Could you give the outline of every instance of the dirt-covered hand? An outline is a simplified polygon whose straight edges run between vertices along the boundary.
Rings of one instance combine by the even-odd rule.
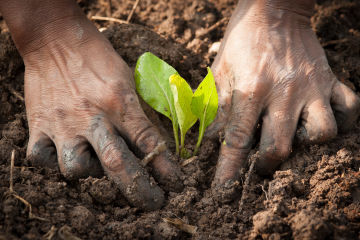
[[[239,170],[247,164],[246,160],[252,145],[253,135],[259,123],[261,124],[261,136],[259,149],[260,158],[256,165],[258,172],[266,174],[271,173],[279,164],[289,156],[295,134],[303,141],[314,143],[329,140],[337,135],[338,130],[348,130],[358,118],[360,104],[359,97],[343,84],[336,79],[329,66],[323,50],[310,26],[310,19],[312,3],[301,5],[294,3],[303,1],[270,1],[269,5],[257,0],[240,2],[230,23],[218,54],[212,67],[215,77],[219,94],[219,110],[217,119],[212,126],[212,133],[224,128],[225,138],[222,144],[213,186],[216,192],[220,186],[231,186],[239,176]],[[280,2],[280,4],[270,4],[275,2]]]
[[[118,184],[121,191],[133,205],[148,210],[160,208],[164,200],[164,193],[141,165],[139,158],[149,153],[160,144],[163,140],[155,126],[148,120],[140,106],[135,90],[133,76],[129,68],[112,47],[110,43],[81,12],[74,1],[43,2],[43,8],[36,8],[38,2],[30,1],[34,6],[34,11],[38,11],[46,16],[46,6],[50,4],[47,11],[57,11],[62,6],[65,10],[75,8],[71,14],[52,19],[46,19],[46,24],[40,19],[40,24],[29,33],[24,34],[24,29],[9,18],[9,26],[25,64],[25,102],[30,135],[27,154],[37,162],[50,166],[59,165],[61,171],[66,178],[72,179],[82,177],[102,175],[103,171]],[[182,185],[180,180],[181,172],[169,158],[167,149],[149,163],[154,177],[165,189],[175,191],[181,189]],[[39,16],[32,12],[31,21]],[[8,12],[4,11],[7,17]]]

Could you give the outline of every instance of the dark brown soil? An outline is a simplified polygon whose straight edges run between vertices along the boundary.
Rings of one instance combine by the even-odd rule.
[[[0,42],[0,239],[72,239],[76,236],[82,239],[133,239],[137,238],[172,239],[226,239],[231,238],[248,239],[360,239],[360,129],[357,125],[352,132],[338,137],[330,143],[305,147],[297,146],[291,156],[270,179],[265,179],[253,173],[250,177],[250,184],[239,207],[241,195],[231,203],[219,205],[212,197],[210,188],[218,153],[218,145],[210,142],[204,143],[199,159],[183,167],[186,178],[184,191],[180,193],[168,193],[166,205],[160,211],[145,212],[130,206],[111,181],[104,177],[100,179],[90,178],[72,182],[66,181],[56,169],[34,168],[25,156],[28,135],[23,95],[23,74],[24,68],[4,23],[0,18],[1,27]],[[150,50],[170,63],[195,86],[205,73],[205,67],[211,64],[215,53],[208,53],[209,46],[221,39],[225,28],[225,24],[198,39],[197,34],[222,19],[230,16],[236,0],[159,0],[141,1],[131,21],[139,25],[113,25],[106,22],[97,22],[98,27],[107,27],[105,33],[121,56],[133,67],[138,55]],[[358,92],[360,91],[360,1],[325,1],[318,1],[312,24],[327,54],[331,67],[340,80]],[[89,17],[93,15],[109,16],[126,19],[134,1],[112,1],[112,9],[107,6],[108,1],[81,1],[80,4]],[[16,151],[14,175],[14,191],[32,205],[31,216],[27,206],[9,193],[10,158],[12,149]],[[196,233],[192,235],[181,230],[166,222],[164,218],[179,218],[185,223],[198,227]],[[165,129],[170,125],[164,121]]]

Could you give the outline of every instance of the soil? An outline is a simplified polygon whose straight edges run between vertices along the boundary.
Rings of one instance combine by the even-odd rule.
[[[217,143],[206,142],[201,149],[199,158],[181,169],[186,174],[185,189],[180,193],[168,193],[165,206],[159,211],[146,212],[130,206],[108,177],[81,179],[77,181],[68,181],[55,169],[34,167],[25,156],[28,134],[23,94],[23,79],[24,65],[12,42],[4,21],[0,18],[1,33],[0,38],[0,239],[168,239],[315,239],[360,239],[360,129],[358,123],[350,133],[340,135],[334,140],[325,144],[306,146],[296,146],[290,158],[269,178],[264,178],[252,173],[245,193],[229,203],[221,204],[213,199],[210,187],[214,173],[219,147]],[[227,20],[216,29],[203,35],[204,30],[223,19],[229,17],[236,4],[236,0],[148,0],[140,2],[129,25],[122,25],[105,22],[96,22],[97,27],[106,28],[104,32],[121,56],[132,66],[142,52],[151,51],[170,63],[195,87],[206,72],[205,67],[211,64],[215,54],[210,48],[214,43],[221,41]],[[330,65],[338,78],[358,93],[360,89],[360,1],[319,0],[311,23],[327,55]],[[126,19],[131,10],[134,1],[111,1],[111,7],[106,0],[92,1],[79,0],[79,4],[89,17],[96,15]],[[13,188],[15,193],[31,204],[31,209],[9,192],[11,150],[15,150],[15,167],[13,171]],[[183,225],[169,224],[169,218],[191,226]],[[166,128],[170,126],[166,119],[159,118]],[[194,142],[196,133],[190,133]],[[243,174],[242,184],[248,175]],[[251,156],[257,156],[255,149]]]

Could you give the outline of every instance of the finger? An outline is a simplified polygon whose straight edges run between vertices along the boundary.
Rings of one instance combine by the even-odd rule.
[[[338,127],[339,131],[344,132],[350,130],[351,128],[358,118],[360,113],[360,98],[349,88],[345,85],[338,81],[337,81],[333,88],[331,99],[331,104],[335,114],[336,122],[338,123]]]
[[[308,106],[305,107],[303,111],[302,122],[302,127],[300,127],[296,134],[299,141],[305,143],[319,143],[327,141],[334,138],[337,134],[337,126],[336,121],[329,103],[327,103],[320,99],[313,102]]]
[[[260,145],[259,147],[260,157],[256,163],[256,169],[259,174],[265,175],[272,174],[275,169],[279,166],[281,162],[287,158],[291,152],[293,139],[295,134],[298,121],[300,113],[300,109],[295,113],[290,111],[288,107],[279,108],[279,106],[273,107],[269,107],[267,112],[268,113],[264,115],[263,120],[261,134]]]
[[[232,88],[230,83],[234,82],[233,76],[229,76],[229,72],[228,67],[225,63],[220,63],[215,61],[212,67],[213,73],[215,79],[218,96],[218,109],[216,117],[213,123],[206,129],[205,137],[212,139],[215,139],[219,137],[223,134],[222,130],[223,130],[228,120],[229,115],[231,106],[231,93],[230,89]]]
[[[111,125],[107,123],[101,117],[96,120],[95,118],[88,140],[94,148],[100,160],[104,170],[107,174],[119,187],[121,191],[131,204],[146,210],[152,210],[159,209],[162,205],[164,201],[164,193],[150,177],[140,165],[138,160],[135,156],[128,148],[124,140],[119,136]]]
[[[214,122],[210,124],[206,131],[205,136],[206,138],[213,139],[219,138],[221,135],[221,131],[223,130],[226,123],[227,122],[230,110],[228,108],[231,104],[231,102],[227,102],[226,104],[220,104],[220,102],[219,101],[219,105],[215,120],[214,121]]]
[[[121,135],[126,137],[129,141],[145,155],[151,153],[158,145],[164,141],[156,127],[150,122],[141,108],[137,97],[135,93],[130,90],[121,94],[125,97],[125,101],[121,103],[121,108],[125,108],[125,115],[114,118],[114,122],[121,133]],[[182,175],[183,175],[178,166],[172,161],[170,152],[166,149],[156,156],[149,164],[152,168],[152,174],[165,190],[180,191],[184,188],[181,179]]]
[[[58,156],[59,166],[62,173],[67,179],[72,179],[85,178],[89,176],[95,177],[99,177],[103,175],[103,170],[100,163],[92,149],[86,139],[81,137],[77,137],[70,140],[62,141],[61,145],[58,149],[59,153]]]
[[[232,99],[232,105],[231,114],[227,125],[225,129],[225,139],[221,147],[220,154],[214,180],[212,184],[214,194],[216,194],[220,201],[228,201],[237,193],[233,191],[222,191],[221,189],[233,185],[234,182],[238,180],[239,176],[239,170],[246,166],[246,160],[252,145],[252,141],[255,130],[261,111],[260,104],[253,98],[248,96],[248,95],[236,90],[233,94]],[[224,192],[224,194],[219,195],[217,192]]]
[[[36,166],[47,167],[56,169],[58,165],[57,159],[57,155],[55,146],[51,139],[45,134],[39,131],[33,132],[34,131],[31,132],[29,140],[27,150],[27,156],[32,162],[34,166]]]

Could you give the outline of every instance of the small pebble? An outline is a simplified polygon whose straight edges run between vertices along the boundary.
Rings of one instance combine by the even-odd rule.
[[[209,53],[211,54],[212,53],[217,53],[219,50],[221,43],[222,42],[214,42],[209,49]]]

